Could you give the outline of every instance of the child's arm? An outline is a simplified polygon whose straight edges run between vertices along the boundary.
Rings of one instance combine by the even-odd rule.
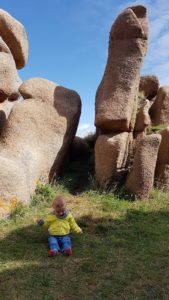
[[[37,224],[41,226],[44,225],[44,220],[42,219],[38,219],[37,222]]]
[[[82,229],[78,226],[73,216],[70,214],[69,218],[69,222],[71,231],[73,231],[77,233],[83,233]]]
[[[43,226],[47,228],[49,228],[50,225],[53,220],[53,215],[49,214],[49,216],[48,214],[45,220],[41,219],[38,219],[37,222],[38,225]]]

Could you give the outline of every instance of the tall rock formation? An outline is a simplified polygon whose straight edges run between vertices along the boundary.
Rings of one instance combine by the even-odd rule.
[[[147,50],[148,40],[148,24],[146,8],[140,5],[127,8],[118,17],[112,27],[110,32],[108,58],[104,74],[96,93],[95,114],[95,126],[100,130],[101,134],[96,142],[95,149],[95,164],[96,180],[103,188],[111,184],[115,184],[120,182],[123,176],[128,170],[128,158],[132,151],[132,142],[133,138],[132,134],[134,126],[136,131],[143,131],[149,122],[148,113],[148,103],[144,104],[140,109],[138,114],[137,116],[138,94],[140,78],[140,69]],[[136,118],[136,114],[138,119],[135,127]]]
[[[154,176],[157,158],[158,151],[161,141],[161,135],[159,134],[150,134],[152,135],[148,135],[141,139],[137,146],[136,152],[134,158],[133,166],[131,171],[127,179],[126,185],[126,189],[133,195],[135,199],[144,199],[148,198],[154,182]]]
[[[132,141],[132,134],[127,132],[116,134],[100,135],[97,139],[95,147],[95,165],[96,179],[98,184],[103,188],[107,188],[111,185],[115,186],[123,179],[126,174],[126,169],[129,163],[129,157],[130,149]]]
[[[108,58],[106,68],[101,82],[96,93],[95,118],[95,125],[105,132],[126,131],[131,131],[134,125],[136,110],[135,106],[140,78],[140,69],[147,50],[148,34],[148,24],[146,10],[145,6],[136,6],[125,9],[123,13],[119,15],[112,27],[110,33]]]

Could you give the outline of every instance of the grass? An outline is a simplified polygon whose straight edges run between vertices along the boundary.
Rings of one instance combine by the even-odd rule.
[[[53,187],[49,185],[43,186],[39,185],[30,207],[19,205],[13,213],[11,219],[0,221],[0,299],[5,300],[39,299],[50,300],[58,299],[69,300],[83,300],[122,299],[127,300],[143,299],[164,300],[169,298],[169,194],[154,190],[149,200],[134,202],[120,199],[118,195],[114,195],[110,192],[100,193],[89,188],[80,195],[74,196],[61,183]],[[73,247],[73,256],[65,258],[62,255],[56,258],[47,258],[47,232],[36,225],[36,218],[45,216],[49,212],[52,199],[56,194],[64,194],[68,202],[68,206],[73,213],[78,223],[83,229],[84,235],[72,235]]]
[[[147,129],[147,134],[159,133],[168,127],[166,126],[168,125],[160,124],[159,125],[149,126]]]

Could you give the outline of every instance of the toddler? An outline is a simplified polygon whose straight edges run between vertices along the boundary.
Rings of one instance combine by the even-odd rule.
[[[71,213],[70,213],[66,207],[66,203],[65,199],[61,196],[57,196],[54,200],[52,204],[53,209],[54,209],[52,213],[48,214],[45,220],[41,219],[37,220],[38,225],[42,225],[48,228],[49,236],[48,235],[49,249],[49,256],[55,256],[59,255],[59,252],[62,251],[64,255],[68,256],[72,254],[72,251],[70,235],[70,231],[73,231],[77,233],[83,233],[81,228],[76,223],[74,218]]]

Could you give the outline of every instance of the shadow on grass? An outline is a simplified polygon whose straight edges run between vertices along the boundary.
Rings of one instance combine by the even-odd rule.
[[[90,216],[84,216],[77,221],[84,231],[84,235],[72,235],[73,247],[74,253],[72,257],[66,258],[61,256],[56,258],[47,258],[47,235],[42,229],[33,225],[28,227],[24,227],[13,231],[1,242],[1,262],[3,270],[0,275],[0,299],[73,299],[114,299],[169,299],[169,212],[161,211],[148,213],[129,210],[123,219],[101,218],[94,219]]]
[[[73,195],[78,195],[87,192],[94,192],[102,194],[106,192],[106,193],[110,193],[115,197],[123,200],[132,201],[134,200],[134,197],[125,190],[125,186],[124,184],[126,180],[127,173],[123,175],[123,179],[120,180],[120,184],[114,184],[112,181],[109,186],[105,188],[101,188],[98,184],[95,179],[94,153],[91,153],[91,155],[86,157],[79,157],[75,158],[71,161],[67,165],[64,169],[63,173],[61,175],[55,183],[55,184],[59,183],[63,185],[68,192]]]

